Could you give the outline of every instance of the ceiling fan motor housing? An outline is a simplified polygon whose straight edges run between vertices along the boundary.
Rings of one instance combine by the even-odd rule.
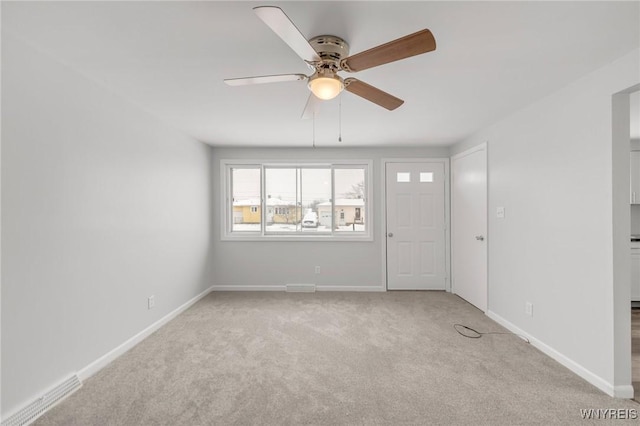
[[[340,60],[349,56],[349,46],[346,41],[339,37],[331,35],[322,35],[311,38],[309,42],[321,58],[321,63],[316,65],[316,69],[327,68],[335,72],[340,71]]]

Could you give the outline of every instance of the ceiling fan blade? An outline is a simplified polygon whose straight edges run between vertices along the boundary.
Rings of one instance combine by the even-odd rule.
[[[307,79],[307,76],[303,74],[285,74],[281,75],[258,76],[241,78],[227,79],[224,80],[225,83],[230,86],[239,86],[259,84],[270,83],[284,82],[293,81],[298,81]]]
[[[303,119],[309,119],[313,118],[314,114],[317,114],[320,104],[320,100],[312,93],[310,93],[306,104],[301,117]]]
[[[286,43],[304,60],[308,62],[315,62],[320,61],[320,57],[304,36],[287,16],[279,7],[269,6],[261,6],[253,8],[253,11]]]
[[[427,28],[420,31],[381,45],[345,58],[341,60],[340,65],[343,70],[350,72],[356,72],[403,59],[424,53],[432,51],[436,49],[436,43],[432,34]]]
[[[354,78],[346,78],[344,82],[346,90],[374,103],[389,110],[393,110],[402,105],[404,101],[381,90],[368,84]]]

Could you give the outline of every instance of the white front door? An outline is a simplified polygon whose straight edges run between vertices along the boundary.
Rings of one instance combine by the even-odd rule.
[[[387,289],[392,290],[444,290],[446,285],[445,230],[445,168],[442,162],[389,163],[386,166],[386,195],[387,213],[386,217],[387,261]]]
[[[452,292],[458,295],[483,311],[487,311],[487,158],[486,143],[453,157],[451,166],[452,180],[451,194],[452,204]]]

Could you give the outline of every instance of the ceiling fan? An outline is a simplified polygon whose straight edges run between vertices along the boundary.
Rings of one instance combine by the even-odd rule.
[[[429,30],[425,29],[356,54],[349,57],[349,47],[346,41],[339,37],[331,35],[320,35],[307,40],[280,7],[268,6],[253,7],[253,11],[286,43],[303,59],[314,72],[309,76],[302,74],[285,74],[226,79],[224,81],[227,85],[236,86],[293,81],[308,81],[308,86],[311,92],[303,113],[303,118],[311,117],[317,106],[317,99],[328,100],[335,98],[343,89],[385,108],[392,111],[402,105],[404,101],[379,89],[352,77],[344,79],[338,75],[338,71],[356,72],[432,51],[436,49],[435,39]]]

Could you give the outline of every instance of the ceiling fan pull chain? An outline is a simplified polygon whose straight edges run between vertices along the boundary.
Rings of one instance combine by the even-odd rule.
[[[341,132],[342,128],[341,124],[342,114],[342,95],[341,93],[339,100],[339,135],[338,142],[342,142]]]
[[[315,142],[315,115],[316,117],[315,111],[313,112],[312,123],[313,134],[312,137],[312,147],[314,148],[316,147]]]

